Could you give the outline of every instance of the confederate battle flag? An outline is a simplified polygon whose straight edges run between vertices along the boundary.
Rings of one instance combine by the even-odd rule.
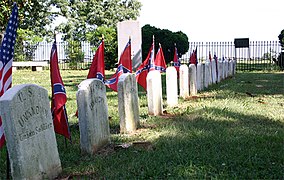
[[[67,100],[66,92],[64,86],[60,73],[58,65],[58,59],[56,41],[55,39],[51,50],[50,63],[50,72],[52,91],[52,96],[51,109],[53,120],[54,128],[56,133],[60,134],[71,140],[71,136],[68,123],[68,119],[65,104]]]

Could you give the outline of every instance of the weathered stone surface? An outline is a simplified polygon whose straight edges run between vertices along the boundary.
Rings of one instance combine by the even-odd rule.
[[[202,63],[198,63],[197,66],[196,78],[197,84],[197,90],[199,91],[203,89],[203,84],[202,86],[203,79],[202,81],[203,77],[203,72]]]
[[[177,73],[176,68],[172,66],[173,67],[167,67],[166,72],[166,86],[167,100],[167,104],[169,107],[173,107],[177,105],[178,103],[178,88],[177,77]]]
[[[120,57],[121,53],[124,51],[125,45],[129,40],[129,36],[131,39],[131,46],[132,62],[133,70],[136,70],[142,62],[142,33],[139,21],[135,20],[125,20],[127,21],[118,22],[117,26],[118,52],[118,57]]]
[[[229,74],[228,72],[229,70],[229,61],[227,59],[223,62],[225,63],[225,67],[224,70],[225,68],[224,78],[227,78]]]
[[[216,62],[214,58],[211,62],[212,76],[212,83],[215,83],[213,84],[217,83],[217,77]]]
[[[11,172],[13,179],[52,179],[58,176],[62,170],[58,152],[56,139],[52,119],[48,94],[47,90],[39,86],[31,84],[24,84],[15,86],[8,90],[0,99],[1,115],[5,133],[11,168]]]
[[[204,74],[204,87],[207,88],[208,88],[210,79],[211,78],[210,73],[210,63],[206,62],[204,68],[205,69]]]
[[[120,132],[123,133],[130,133],[135,131],[139,125],[139,111],[138,92],[136,79],[134,74],[127,73],[123,73],[119,78],[118,85],[118,105],[119,109],[120,125]]]
[[[196,73],[196,66],[194,64],[190,64],[189,67],[189,81],[190,95],[192,96],[196,96],[197,94],[197,88]]]
[[[212,65],[211,61],[207,61],[207,62],[209,65],[209,74],[208,85],[211,85],[213,83],[212,78]]]
[[[77,97],[78,112],[80,135],[80,143],[82,152],[85,153],[93,154],[101,148],[106,145],[110,142],[110,133],[108,117],[108,109],[106,95],[106,90],[105,86],[103,82],[99,80],[94,78],[95,79],[89,79],[82,81],[79,85],[79,89],[76,95]]]
[[[189,74],[188,66],[183,64],[183,65],[180,66],[180,71],[179,69],[180,73],[179,75],[180,79],[179,78],[180,86],[180,96],[184,99],[188,97],[189,97],[189,81],[188,77],[189,79],[188,72]]]
[[[161,75],[159,71],[158,70],[154,70],[149,72],[146,79],[147,79],[147,95],[148,107],[148,111],[149,115],[154,115],[154,116],[158,115],[162,115],[163,113],[162,94],[162,88]]]

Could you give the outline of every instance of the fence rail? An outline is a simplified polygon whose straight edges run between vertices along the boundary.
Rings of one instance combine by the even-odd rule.
[[[281,52],[281,44],[277,41],[249,41],[249,48],[235,48],[234,42],[189,42],[189,51],[181,58],[183,62],[188,63],[190,56],[193,51],[197,49],[197,57],[199,61],[204,61],[209,58],[209,51],[212,57],[216,55],[220,61],[220,59],[236,59],[238,64],[237,70],[261,70],[270,68],[275,64],[274,61],[279,57],[284,58],[280,56]]]
[[[274,60],[278,58],[281,52],[281,44],[277,41],[249,41],[249,48],[235,48],[234,42],[189,42],[189,51],[181,57],[181,61],[188,64],[191,53],[197,48],[197,57],[199,62],[204,61],[209,58],[209,51],[213,58],[214,54],[220,59],[236,59],[238,64],[237,70],[260,70],[269,68],[274,65]],[[33,61],[49,61],[52,43],[42,42],[37,45],[37,46],[35,51],[33,55]],[[84,60],[78,64],[78,69],[88,68],[92,60],[93,54],[92,47],[89,42],[81,42],[81,48],[84,53]],[[58,54],[60,64],[58,65],[62,69],[69,69],[68,58],[66,51],[68,44],[67,42],[57,42]]]

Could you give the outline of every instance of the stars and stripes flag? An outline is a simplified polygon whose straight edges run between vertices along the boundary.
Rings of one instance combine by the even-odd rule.
[[[178,57],[178,53],[177,48],[175,43],[174,54],[173,60],[174,66],[176,69],[177,71],[178,76],[179,74],[179,70],[181,63],[179,58]]]
[[[120,58],[116,72],[111,77],[111,78],[105,81],[105,85],[113,90],[117,92],[117,86],[120,75],[121,75],[124,73],[132,73],[132,68],[131,51],[131,39],[129,39],[128,43],[127,43],[125,48],[120,57]]]
[[[158,49],[154,63],[155,63],[155,70],[159,70],[161,72],[166,72],[166,64],[162,48],[161,44],[159,44],[159,49]]]
[[[71,136],[68,123],[68,119],[65,104],[67,102],[67,98],[66,93],[62,79],[60,73],[58,65],[58,58],[56,40],[55,40],[52,47],[51,51],[50,62],[50,72],[52,91],[52,96],[51,109],[53,120],[54,128],[55,132],[62,135],[67,138],[71,140]]]
[[[147,82],[146,78],[149,71],[155,70],[154,57],[154,39],[153,37],[153,41],[147,56],[146,58],[141,65],[137,68],[136,75],[136,79],[139,85],[141,85],[147,92]]]
[[[104,81],[105,77],[105,71],[104,54],[104,41],[103,38],[93,58],[92,64],[91,64],[88,75],[87,74],[87,79],[92,78],[96,78],[101,80]]]
[[[10,88],[12,84],[12,64],[14,53],[14,47],[16,39],[17,30],[18,22],[18,8],[16,3],[14,3],[11,15],[4,36],[1,47],[0,48],[0,97],[4,94],[6,90]],[[1,117],[0,118],[0,149],[5,144],[5,140],[4,131],[3,129]]]

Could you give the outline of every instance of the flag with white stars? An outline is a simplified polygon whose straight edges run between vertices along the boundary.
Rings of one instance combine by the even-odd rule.
[[[14,47],[16,39],[17,30],[18,22],[18,10],[17,5],[18,4],[14,3],[11,16],[10,17],[7,28],[6,29],[0,50],[0,97],[4,94],[6,90],[10,88],[12,84],[12,64],[14,53]],[[0,148],[4,145],[5,141],[4,132],[1,117],[0,118]]]

